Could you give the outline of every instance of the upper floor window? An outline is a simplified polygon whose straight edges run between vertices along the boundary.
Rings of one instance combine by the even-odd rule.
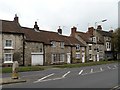
[[[56,47],[56,42],[54,41],[51,42],[52,46],[52,47]]]
[[[107,51],[111,50],[111,43],[110,42],[106,42],[106,47]]]
[[[95,42],[96,42],[96,37],[93,37],[92,41]]]
[[[78,43],[76,46],[76,50],[80,50],[80,45]]]
[[[13,54],[9,53],[5,53],[4,56],[4,63],[12,63],[13,61]]]
[[[60,47],[63,48],[64,48],[64,42],[60,42]]]
[[[13,44],[12,40],[5,40],[5,42],[4,47],[7,48],[13,48]]]
[[[92,50],[92,46],[89,46],[89,50]]]

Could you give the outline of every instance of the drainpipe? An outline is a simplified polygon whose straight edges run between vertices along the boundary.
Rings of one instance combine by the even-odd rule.
[[[43,42],[43,67],[45,64],[45,44]]]
[[[24,34],[22,34],[23,36],[23,66],[25,66],[25,41]]]
[[[72,45],[71,47],[71,63],[73,63],[72,58],[72,54],[73,56],[72,51]]]

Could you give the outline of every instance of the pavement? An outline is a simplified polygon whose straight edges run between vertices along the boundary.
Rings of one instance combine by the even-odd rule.
[[[1,78],[0,81],[0,85],[8,84],[17,83],[26,82],[26,80],[24,79],[19,79],[21,78],[17,79],[12,79],[11,77],[7,77],[5,78]]]

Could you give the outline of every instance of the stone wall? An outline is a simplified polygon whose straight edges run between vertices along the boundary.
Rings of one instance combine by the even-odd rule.
[[[23,35],[19,34],[7,34],[3,33],[2,36],[2,63],[4,63],[4,55],[5,53],[9,53],[13,54],[13,61],[18,61],[20,66],[21,65],[23,64]],[[5,49],[5,41],[7,40],[12,40],[12,48],[10,49]]]
[[[31,53],[43,53],[43,43],[35,42],[30,42],[26,41],[25,44],[25,64],[26,66],[31,65]]]

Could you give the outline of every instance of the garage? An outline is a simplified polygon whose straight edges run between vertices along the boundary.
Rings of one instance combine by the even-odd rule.
[[[39,65],[43,65],[43,53],[31,53],[31,59],[32,57],[31,61],[32,59],[31,64],[32,66]]]

